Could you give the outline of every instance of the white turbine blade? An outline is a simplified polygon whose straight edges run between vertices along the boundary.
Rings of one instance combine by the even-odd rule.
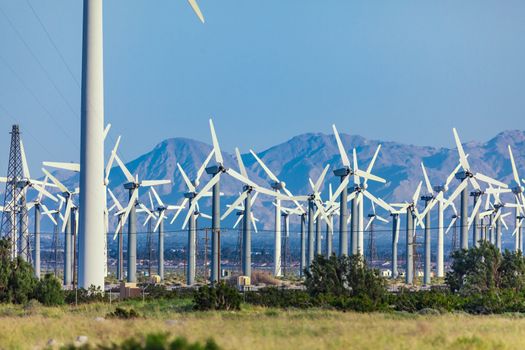
[[[504,188],[508,188],[508,185],[504,183],[499,181],[480,173],[476,173],[474,176],[474,178],[475,178],[486,183],[489,183],[495,186]]]
[[[187,187],[188,188],[188,192],[195,192],[196,190],[194,186],[179,163],[177,163],[177,166]]]
[[[120,158],[116,153],[115,156],[115,160],[116,160],[118,165],[124,174],[126,178],[129,183],[135,183],[136,181],[136,179],[127,168]]]
[[[257,155],[254,151],[250,149],[250,152],[252,155],[263,169],[270,179],[275,182],[280,182],[278,178],[276,176],[264,163]]]
[[[329,170],[330,165],[327,164],[324,169],[320,176],[315,184],[314,191],[314,192],[318,193],[320,189],[326,175],[328,170]]]
[[[240,173],[245,177],[248,178],[248,176],[240,153],[238,148],[236,146],[235,151],[237,160],[239,168]]]
[[[223,164],[223,159],[221,151],[219,145],[214,126],[212,119],[210,119],[209,122],[212,140],[216,162],[220,164]]]
[[[229,207],[224,213],[221,217],[221,220],[224,220],[232,211],[236,209],[236,207],[240,205],[244,200],[247,196],[247,192],[245,191],[241,193],[241,194]]]
[[[354,192],[349,193],[347,197],[347,202],[349,202],[355,198],[357,193],[358,192],[352,191]]]
[[[313,182],[311,178],[308,179],[311,189],[313,189],[311,190],[315,192],[315,184]]]
[[[448,190],[448,187],[453,179],[454,179],[456,173],[457,173],[462,166],[460,162],[456,167],[449,175],[445,183],[445,190]]]
[[[203,194],[208,192],[219,180],[221,175],[221,172],[218,173],[210,179],[210,180],[194,198],[192,201],[192,205],[198,201],[203,195]]]
[[[151,210],[154,210],[155,208],[152,197],[151,192],[150,190],[148,193],[149,200],[150,202],[150,206]],[[153,190],[153,187],[152,188]]]
[[[158,228],[159,228],[160,224],[164,218],[164,215],[159,215],[159,217],[153,230],[153,232],[157,232]]]
[[[243,218],[244,215],[239,215],[238,218],[233,226],[234,230],[235,229]]]
[[[48,218],[52,221],[55,226],[59,225],[58,224],[53,216],[47,207],[42,203],[40,203],[40,206],[44,209],[42,213],[44,215],[48,216]]]
[[[202,164],[200,168],[198,169],[195,180],[195,184],[198,185],[199,182],[201,177],[203,174],[209,162],[214,154],[214,149],[212,149],[205,160]],[[195,192],[195,190],[191,191],[189,192]]]
[[[437,198],[435,198],[430,201],[428,205],[426,205],[422,213],[421,214],[422,218],[426,217],[427,213],[429,213],[432,209],[438,202]],[[440,194],[442,193],[441,191]]]
[[[67,201],[67,202],[64,215],[63,223],[61,231],[63,234],[65,231],[67,222],[70,220],[70,214],[72,207],[72,201],[70,197]]]
[[[373,216],[368,222],[364,230],[365,231],[369,230],[368,229],[375,219],[375,216]]]
[[[498,211],[494,217],[492,223],[491,227],[493,227],[494,228],[501,215],[501,211]]]
[[[382,183],[386,183],[386,181],[385,179],[367,172],[362,171],[358,169],[355,169],[354,172],[356,174],[360,177],[364,178],[365,179],[364,184],[368,180],[374,181]]]
[[[63,193],[69,193],[69,190],[57,179],[50,173],[44,168],[42,168],[42,170],[44,173]]]
[[[170,224],[173,224],[176,219],[184,208],[189,200],[188,198],[184,198],[183,202],[181,204],[170,222]]]
[[[385,223],[389,223],[389,221],[385,218],[382,217],[378,215],[376,215],[376,218],[380,221],[384,222]]]
[[[31,178],[29,171],[29,168],[27,162],[24,146],[22,141],[20,138],[20,149],[22,161],[22,166],[23,174],[24,178],[28,179]]]
[[[468,227],[469,231],[472,224],[473,223],[477,213],[479,210],[482,201],[479,199],[478,199],[473,209],[470,217],[468,220]]]
[[[212,220],[212,217],[210,215],[202,213],[199,213],[199,217],[201,217],[207,219]]]
[[[80,172],[80,164],[76,163],[58,162],[52,162],[44,161],[43,164],[44,166],[49,167],[65,170],[76,172]]]
[[[253,206],[259,193],[260,192],[255,192],[251,198],[250,203],[251,206]]]
[[[256,221],[258,221],[253,215],[253,213],[250,213],[251,220],[250,220],[254,229],[255,233],[258,233],[257,224],[256,226]]]
[[[152,192],[157,202],[160,207],[165,207],[164,203],[163,202],[157,192],[154,187],[151,187],[150,192]],[[153,203],[151,203],[152,205],[153,208]],[[151,201],[151,196],[150,199]]]
[[[336,202],[335,201],[340,195],[343,190],[348,187],[349,179],[349,178],[350,177],[346,176],[337,188],[335,192],[331,195],[329,200],[332,202]]]
[[[232,169],[227,169],[226,172],[229,175],[241,182],[249,186],[256,187],[258,187],[258,185],[244,176]]]
[[[353,165],[354,177],[353,175],[354,184],[360,184],[360,179],[358,175],[357,174],[358,169],[359,171],[358,164],[356,150],[354,147],[352,152],[353,156]]]
[[[105,181],[106,185],[109,181],[109,178],[111,170],[113,166],[113,163],[115,159],[115,155],[117,154],[117,150],[121,139],[121,136],[118,136],[117,140],[113,149],[108,160],[105,171]]]
[[[127,207],[126,207],[124,212],[121,217],[122,225],[123,227],[127,221],[129,215],[132,209],[136,204],[136,202],[138,198],[138,189],[136,189],[132,191],[132,194],[129,200]]]
[[[421,162],[421,166],[423,173],[426,186],[428,192],[426,193],[431,194],[433,193],[433,189],[432,187],[429,179],[423,162]]]
[[[157,186],[162,185],[166,185],[171,183],[171,180],[167,179],[163,180],[144,180],[140,182],[140,186],[144,187]]]
[[[514,180],[518,186],[521,186],[521,184],[519,176],[516,165],[514,159],[513,153],[511,148],[509,144],[508,147],[508,149],[511,162],[512,169],[513,173]]]
[[[445,232],[445,234],[449,234],[448,233],[453,226],[457,219],[457,215],[456,217],[453,217],[447,228]]]
[[[379,144],[369,165],[366,171],[366,173],[371,173],[372,171],[372,169],[378,156],[379,152],[381,148],[381,144]],[[365,181],[366,183],[366,178]]]
[[[125,210],[124,209],[111,190],[108,187],[108,191],[112,199],[118,210],[119,211]]]
[[[445,202],[444,207],[445,208],[447,208],[460,194],[467,186],[469,181],[463,180],[449,197],[447,201]]]
[[[456,129],[454,128],[453,127],[453,132],[459,156],[459,160],[464,170],[467,171],[471,168],[469,164],[463,148],[458,134]]]
[[[370,200],[382,208],[387,211],[392,211],[393,209],[392,207],[383,201],[377,198],[369,192],[367,191],[363,191],[362,193]],[[374,209],[374,214],[375,212],[375,207]]]
[[[501,222],[507,231],[509,229],[504,219],[506,217],[512,213],[507,213],[505,214],[500,215],[500,218],[499,218]]]
[[[182,228],[183,229],[185,229],[191,217],[195,211],[195,207],[197,203],[196,201],[192,201],[192,202],[189,208],[186,216],[183,223]]]
[[[422,181],[420,181],[412,198],[412,203],[414,203],[414,205],[418,202],[421,189],[422,185]]]
[[[395,240],[395,244],[397,244],[399,239],[400,222],[400,218],[399,216],[396,222]]]
[[[192,8],[195,13],[203,24],[205,21],[204,17],[196,1],[197,0],[188,0],[188,2]]]
[[[351,167],[350,164],[350,160],[349,162],[348,156],[340,138],[339,134],[336,128],[335,124],[332,125],[332,126],[334,133],[334,134],[341,158],[343,165],[349,168]]]
[[[44,195],[50,199],[56,202],[58,201],[58,199],[44,188],[39,185],[35,184],[32,184],[32,187],[38,191],[39,193]]]
[[[112,124],[108,123],[105,128],[103,132],[103,139],[105,140],[108,134],[110,129],[111,129],[111,125]]]

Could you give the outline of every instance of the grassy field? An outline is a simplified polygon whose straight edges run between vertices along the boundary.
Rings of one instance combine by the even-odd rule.
[[[190,301],[158,301],[154,302],[131,302],[118,304],[126,308],[132,307],[142,315],[140,319],[130,320],[110,319],[105,316],[115,309],[115,305],[103,304],[94,304],[75,307],[68,306],[49,308],[38,306],[27,307],[7,305],[0,306],[0,349],[28,349],[43,348],[51,338],[60,344],[71,343],[80,335],[87,335],[90,342],[106,344],[135,335],[140,335],[150,332],[168,332],[174,335],[183,335],[192,341],[213,337],[223,349],[340,349],[345,348],[368,349],[515,349],[520,348],[525,338],[525,318],[511,315],[501,316],[471,316],[460,314],[433,316],[399,314],[363,314],[321,310],[294,310],[288,311],[245,306],[241,312],[190,312]]]

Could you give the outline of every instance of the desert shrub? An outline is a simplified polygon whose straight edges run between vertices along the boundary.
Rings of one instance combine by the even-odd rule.
[[[301,290],[277,288],[275,287],[265,287],[267,288],[262,288],[256,292],[245,292],[244,296],[245,302],[250,304],[268,307],[289,308],[306,308],[314,306],[316,301],[305,291]]]
[[[125,309],[120,307],[118,307],[112,312],[107,314],[108,319],[109,318],[130,319],[138,318],[141,316],[140,315],[135,309],[131,308],[128,310]]]
[[[270,272],[267,272],[258,270],[254,270],[251,274],[251,284],[255,285],[263,283],[270,286],[276,286],[281,284],[281,281],[273,276]]]
[[[37,280],[34,276],[34,272],[32,266],[21,258],[11,259],[11,242],[7,239],[0,239],[0,301],[21,304],[27,303],[31,299]]]
[[[401,289],[398,293],[390,295],[389,300],[389,304],[391,308],[397,311],[416,312],[426,309],[431,309],[448,312],[456,310],[461,310],[463,306],[462,299],[459,295],[446,291],[439,290],[421,291],[412,291],[404,289]]]
[[[194,295],[194,308],[201,311],[208,310],[240,310],[240,306],[242,298],[239,292],[234,288],[223,282],[220,282],[211,287],[207,286],[203,286],[196,291]]]
[[[34,296],[38,301],[44,305],[48,306],[61,305],[64,303],[64,294],[61,283],[58,279],[51,274],[46,274],[36,285],[34,292]]]
[[[309,270],[305,270],[305,285],[307,290],[310,295],[341,308],[347,304],[352,310],[360,301],[366,304],[361,309],[380,308],[385,301],[386,293],[386,283],[384,279],[380,277],[378,271],[368,267],[362,257],[357,255],[351,256],[343,256],[337,257],[334,253],[328,258],[318,255],[314,260]]]

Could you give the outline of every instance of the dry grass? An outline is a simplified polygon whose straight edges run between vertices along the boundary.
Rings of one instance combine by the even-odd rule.
[[[168,303],[141,304],[136,302],[133,306],[146,317],[134,320],[120,320],[108,319],[97,322],[96,317],[104,317],[112,308],[108,305],[98,304],[78,307],[46,308],[41,307],[30,310],[13,306],[0,306],[0,349],[31,349],[44,347],[49,339],[54,339],[63,344],[71,342],[79,335],[87,335],[92,342],[105,343],[151,332],[168,332],[174,335],[185,335],[190,341],[203,340],[211,336],[225,349],[411,349],[519,349],[525,338],[525,318],[513,316],[472,316],[464,315],[422,316],[399,314],[361,314],[322,310],[292,311],[258,308],[246,308],[240,312],[195,313],[181,311],[181,305],[173,306]]]

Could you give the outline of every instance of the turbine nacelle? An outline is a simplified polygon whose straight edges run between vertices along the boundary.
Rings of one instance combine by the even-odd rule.
[[[138,188],[139,186],[139,184],[135,182],[129,182],[124,184],[124,188],[128,190],[133,190]]]
[[[353,175],[353,173],[350,167],[345,166],[345,167],[337,169],[333,171],[334,175],[340,177],[344,177],[349,175]]]
[[[462,181],[467,178],[473,178],[474,176],[475,175],[471,172],[466,170],[460,170],[462,171],[458,171],[455,175],[455,178],[461,181]]]
[[[512,188],[512,192],[517,195],[519,195],[519,194],[524,192],[525,190],[525,188],[522,186],[516,186]]]
[[[283,189],[287,186],[286,185],[284,181],[281,181],[277,182],[271,182],[270,185],[272,189],[277,190],[285,190]]]
[[[216,164],[218,165],[214,165],[206,168],[205,170],[207,174],[211,175],[215,175],[222,171],[222,173],[226,172],[227,168],[226,168],[220,163]]]

